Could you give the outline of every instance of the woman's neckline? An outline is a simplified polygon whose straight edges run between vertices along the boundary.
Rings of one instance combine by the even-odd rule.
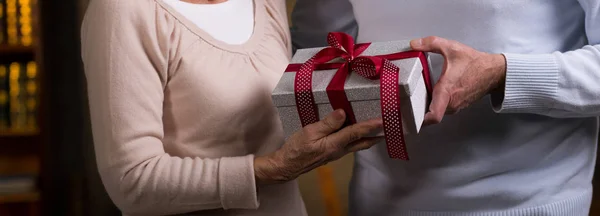
[[[249,39],[245,43],[239,44],[229,44],[215,38],[211,35],[199,27],[195,24],[162,0],[155,0],[157,3],[178,20],[187,28],[193,33],[197,35],[207,42],[220,49],[225,50],[232,52],[243,53],[245,54],[253,51],[255,47],[263,36],[264,32],[263,24],[264,26],[264,8],[262,0],[253,0],[254,12],[254,23],[253,32]],[[196,5],[196,4],[185,2],[186,4]],[[219,3],[220,4],[227,3],[225,2]]]
[[[225,0],[221,2],[215,3],[208,3],[204,4],[200,3],[196,3],[188,2],[188,0],[176,0],[178,1],[189,4],[200,5],[216,5],[228,2],[231,2],[231,0]]]
[[[170,1],[175,1],[179,3],[180,4],[191,6],[211,7],[216,7],[224,5],[231,4],[231,3],[236,0],[229,0],[217,3],[205,4],[193,3],[185,1],[179,0],[167,0]],[[166,0],[162,0],[164,1]]]

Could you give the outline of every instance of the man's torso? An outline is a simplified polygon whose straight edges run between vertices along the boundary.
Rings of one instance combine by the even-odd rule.
[[[396,161],[388,158],[383,144],[357,154],[355,173],[351,190],[351,212],[356,215],[405,215],[414,215],[409,212],[489,212],[513,209],[534,208],[557,202],[565,202],[577,199],[588,199],[594,166],[598,127],[596,118],[563,119],[524,114],[495,114],[487,97],[455,115],[446,116],[441,124],[424,128],[418,136],[407,136],[407,143],[411,161]],[[433,35],[455,40],[485,52],[544,53],[577,49],[587,43],[585,35],[582,9],[577,0],[484,0],[443,1],[427,0],[418,1],[400,0],[350,0],[353,5],[354,14],[359,27],[357,40],[361,42],[411,39]],[[442,70],[443,58],[434,54],[432,61],[434,81],[438,79]],[[579,201],[579,205],[585,206],[585,201]],[[546,210],[542,208],[536,214]]]

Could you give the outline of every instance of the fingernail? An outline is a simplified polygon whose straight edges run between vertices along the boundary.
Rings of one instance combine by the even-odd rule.
[[[422,46],[423,42],[422,43],[422,39],[415,39],[417,40],[413,40],[413,47],[418,47]]]
[[[333,114],[334,119],[338,120],[339,121],[345,120],[345,118],[343,110],[339,109],[340,110],[335,110]]]

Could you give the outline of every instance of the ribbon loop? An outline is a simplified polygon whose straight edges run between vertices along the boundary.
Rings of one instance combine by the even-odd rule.
[[[328,34],[327,41],[330,47],[341,50],[345,53],[339,56],[343,58],[343,59],[347,61],[351,61],[358,57],[363,52],[368,48],[369,44],[355,44],[353,38],[349,35],[344,33],[334,32]]]
[[[347,53],[350,57],[351,58],[353,58],[354,48],[354,40],[350,35],[343,33],[335,32],[333,33],[329,33],[328,36],[327,41],[330,46],[335,48],[338,49],[343,49],[343,51]]]
[[[382,58],[367,56],[361,56],[354,60],[351,67],[352,71],[356,73],[365,78],[373,80],[379,79],[381,73],[381,69],[383,64],[383,60]]]

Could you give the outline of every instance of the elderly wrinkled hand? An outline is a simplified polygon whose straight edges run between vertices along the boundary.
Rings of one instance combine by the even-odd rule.
[[[424,125],[436,124],[441,122],[445,114],[453,114],[470,105],[484,96],[494,91],[503,89],[506,71],[506,63],[503,54],[492,54],[478,51],[468,46],[458,42],[434,36],[417,39],[411,41],[411,48],[417,51],[431,52],[441,54],[444,58],[444,63],[442,72],[438,81],[433,88],[431,104],[424,120]]]
[[[382,137],[374,138],[366,137],[381,129],[383,124],[380,118],[367,121],[361,122],[342,128],[346,119],[345,113],[341,110],[336,110],[322,120],[306,126],[292,135],[280,149],[272,154],[255,158],[254,165],[255,173],[257,184],[270,184],[284,182],[292,180],[296,178],[300,175],[327,163],[336,160],[349,153],[367,149],[384,139]]]

